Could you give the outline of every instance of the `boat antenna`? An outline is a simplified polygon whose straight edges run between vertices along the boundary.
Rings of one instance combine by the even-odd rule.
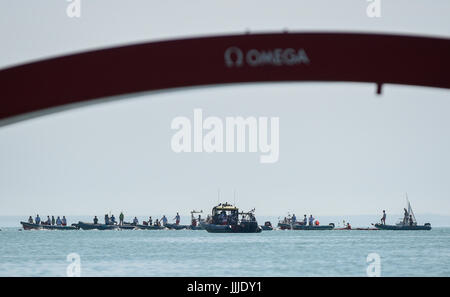
[[[221,203],[219,202],[220,200],[220,188],[218,188],[218,199],[217,197],[218,201],[217,199],[217,204]]]

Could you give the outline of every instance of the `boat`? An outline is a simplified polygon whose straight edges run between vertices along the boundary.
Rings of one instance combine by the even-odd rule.
[[[119,225],[101,224],[88,223],[82,222],[81,221],[75,225],[79,226],[77,227],[84,230],[115,230],[119,229]]]
[[[204,218],[203,220],[199,214],[199,217],[197,218],[195,218],[194,214],[198,214],[203,213],[203,212],[201,209],[200,211],[192,210],[191,213],[191,224],[188,228],[188,229],[193,230],[204,230],[204,227],[202,226],[202,222],[204,222]]]
[[[331,223],[328,225],[311,225],[293,224],[292,226],[292,230],[333,230],[335,226],[333,225],[335,224]]]
[[[233,205],[226,203],[221,203],[212,209],[212,214],[206,222],[202,222],[201,225],[207,232],[212,233],[258,233],[263,230],[259,227],[254,215],[254,209],[248,212],[239,212],[239,209]]]
[[[319,221],[315,221],[315,225],[306,225],[302,222],[298,221],[293,222],[292,216],[288,214],[288,216],[284,218],[285,219],[279,221],[278,226],[279,229],[284,230],[330,230],[334,229],[335,225],[334,223],[331,223],[327,225],[319,225]]]
[[[73,224],[72,226],[53,225],[37,224],[25,222],[20,222],[22,225],[24,230],[76,230],[79,228]]]
[[[171,230],[176,230],[189,229],[190,226],[188,225],[183,225],[167,223],[163,226]]]
[[[405,213],[404,218],[399,220],[399,222],[394,225],[388,225],[380,223],[372,224],[373,225],[377,228],[381,230],[391,230],[404,231],[409,230],[407,231],[416,230],[432,230],[431,225],[430,223],[426,223],[423,225],[418,225],[407,194],[406,192],[406,196],[407,208],[405,208]]]
[[[136,225],[137,229],[148,230],[161,230],[165,228],[163,226],[151,225],[144,225],[138,224]]]
[[[269,231],[273,230],[273,227],[270,221],[266,221],[263,226],[262,224],[260,227],[263,231]]]
[[[378,223],[373,225],[380,230],[430,230],[432,229],[430,223],[426,223],[423,225],[415,225],[411,226],[407,225],[386,225]]]

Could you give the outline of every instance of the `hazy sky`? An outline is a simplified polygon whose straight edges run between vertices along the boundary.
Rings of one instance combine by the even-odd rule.
[[[42,117],[0,128],[0,215],[59,214],[99,214],[123,210],[130,214],[188,213],[192,208],[209,210],[217,201],[217,188],[221,189],[223,201],[233,201],[233,189],[237,191],[237,205],[244,209],[256,208],[259,215],[283,215],[290,211],[323,215],[352,214],[377,214],[382,208],[399,214],[404,205],[404,193],[408,192],[416,212],[450,215],[450,92],[442,89],[386,85],[381,96],[375,96],[375,85],[350,83],[287,83],[283,84],[253,84],[208,88],[198,88],[135,97],[106,104],[94,105]],[[382,1],[382,17],[377,19],[366,17],[367,1],[255,1],[212,1],[82,0],[82,16],[78,19],[67,18],[65,10],[68,2],[61,0],[34,1],[22,0],[0,0],[0,68],[42,58],[108,46],[179,37],[245,32],[280,31],[287,28],[291,31],[365,31],[450,36],[450,1]],[[177,116],[193,117],[193,108],[202,108],[206,116],[276,116],[280,118],[280,155],[278,164],[260,164],[257,153],[175,154],[170,147],[172,119]]]

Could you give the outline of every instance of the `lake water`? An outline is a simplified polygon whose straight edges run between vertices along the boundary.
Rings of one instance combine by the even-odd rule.
[[[366,269],[370,263],[366,262],[368,254],[377,253],[380,257],[381,276],[450,276],[450,228],[435,228],[430,231],[285,231],[278,230],[267,231],[257,234],[211,234],[204,231],[180,230],[171,230],[73,231],[19,231],[19,228],[7,227],[0,230],[0,276],[66,276],[66,270],[68,266],[67,255],[76,252],[80,257],[81,276],[366,276]]]

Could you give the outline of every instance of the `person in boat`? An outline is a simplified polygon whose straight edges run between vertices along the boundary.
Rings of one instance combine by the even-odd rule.
[[[62,221],[62,226],[67,226],[67,221],[65,217],[65,216],[63,216]]]
[[[94,225],[95,224],[98,224],[98,219],[96,215],[93,220]]]
[[[110,220],[108,214],[105,214],[105,218],[104,218],[106,226],[107,225],[111,224],[110,223]]]
[[[310,214],[309,221],[309,225],[312,226],[313,226],[313,225],[315,218],[311,215]]]
[[[349,229],[350,231],[351,227],[351,226],[349,222],[347,222],[346,229]]]
[[[155,222],[155,226],[159,226],[158,227],[160,226],[160,223],[158,219],[156,219]]]
[[[166,225],[168,220],[164,214],[160,221],[162,221],[162,225],[165,226]]]
[[[55,219],[55,218],[56,217],[52,216],[51,223],[51,225],[55,225],[55,221],[56,223]]]
[[[176,222],[176,223],[174,224],[179,225],[180,221],[180,216],[178,212],[177,213],[177,214],[174,219]]]
[[[119,225],[123,225],[124,221],[124,215],[122,211],[119,216]]]
[[[133,225],[137,225],[139,223],[137,218],[136,216],[133,220]]]
[[[48,215],[47,217],[47,221],[46,219],[45,225],[50,225],[51,223],[50,217]]]
[[[152,217],[150,216],[148,221],[148,225],[150,225],[151,226],[153,222],[152,219]]]
[[[304,214],[303,225],[305,225],[306,227],[307,223],[307,216],[308,215]]]
[[[220,224],[225,225],[227,220],[227,216],[225,211],[223,210],[222,210],[217,219],[219,221],[216,223]]]
[[[116,220],[114,215],[112,214],[111,218],[110,219],[112,225],[116,224]]]
[[[221,215],[220,216],[220,223],[223,225],[227,225],[228,220],[225,211],[222,211]]]
[[[34,223],[33,220],[32,216],[29,216],[28,223],[33,224]]]
[[[58,216],[56,220],[56,225],[59,226],[63,223],[62,222],[59,216]]]
[[[239,214],[237,210],[232,210],[231,215],[231,224],[233,225],[237,225],[237,224],[239,220]]]
[[[384,209],[383,211],[383,215],[381,219],[382,226],[383,225],[385,225],[386,217],[386,213]]]
[[[235,213],[231,216],[230,220],[230,224],[233,225],[237,225],[238,221],[238,215],[239,214]]]
[[[412,226],[414,225],[413,218],[412,219],[412,214],[410,214],[409,217],[409,225]]]
[[[35,219],[35,224],[38,224],[39,225],[41,221],[41,220],[38,214],[37,215]]]
[[[294,213],[292,216],[292,224],[296,223],[296,217]]]

